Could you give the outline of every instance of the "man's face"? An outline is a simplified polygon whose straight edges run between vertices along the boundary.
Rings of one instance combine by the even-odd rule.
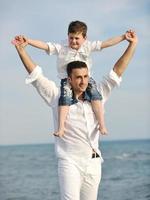
[[[70,83],[75,94],[79,94],[79,95],[83,93],[86,89],[87,88],[89,79],[88,70],[87,68],[82,68],[80,69],[73,69],[72,72],[71,76],[68,79]]]
[[[69,33],[68,36],[68,40],[69,48],[70,46],[73,50],[74,49],[78,50],[84,42],[84,41],[87,39],[83,37],[82,33]]]

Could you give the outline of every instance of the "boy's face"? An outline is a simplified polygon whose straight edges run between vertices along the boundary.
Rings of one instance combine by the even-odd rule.
[[[82,33],[69,33],[68,36],[68,40],[69,48],[70,46],[73,50],[74,49],[78,50],[84,42],[86,39],[86,37],[83,37]]]

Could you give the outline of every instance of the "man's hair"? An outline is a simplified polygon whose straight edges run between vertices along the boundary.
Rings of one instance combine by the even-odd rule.
[[[68,77],[72,77],[71,76],[73,69],[76,69],[87,68],[87,66],[85,62],[79,61],[74,61],[69,63],[68,62],[67,69],[67,73]]]
[[[68,29],[68,34],[71,33],[82,33],[82,36],[85,38],[87,34],[87,26],[84,22],[78,21],[73,21],[69,24]]]

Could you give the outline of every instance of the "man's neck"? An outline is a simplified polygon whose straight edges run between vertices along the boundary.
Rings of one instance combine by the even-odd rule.
[[[83,92],[81,93],[75,94],[76,99],[83,101],[84,99],[84,97]]]

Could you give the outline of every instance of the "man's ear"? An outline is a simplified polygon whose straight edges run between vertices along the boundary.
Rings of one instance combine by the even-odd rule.
[[[71,83],[71,78],[69,77],[67,78],[69,83]]]

